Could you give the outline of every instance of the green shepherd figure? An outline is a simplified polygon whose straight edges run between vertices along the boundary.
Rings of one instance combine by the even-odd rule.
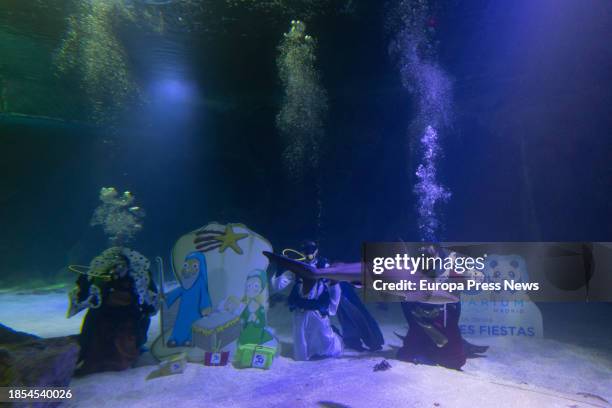
[[[246,282],[245,296],[242,301],[244,307],[240,315],[242,326],[242,330],[238,342],[239,345],[250,344],[263,344],[273,339],[273,338],[266,328],[267,318],[266,319],[268,304],[267,277],[265,270],[256,269],[248,275]]]

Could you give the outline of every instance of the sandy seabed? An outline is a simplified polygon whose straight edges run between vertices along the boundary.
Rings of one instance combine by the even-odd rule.
[[[147,376],[156,366],[147,365],[120,372],[101,373],[73,380],[71,386],[74,398],[62,405],[68,407],[287,407],[561,407],[567,408],[588,407],[611,407],[612,395],[612,352],[610,348],[593,347],[550,339],[512,338],[477,338],[474,342],[491,346],[485,358],[470,359],[461,372],[438,367],[416,365],[395,360],[394,355],[401,342],[394,332],[405,333],[406,327],[397,305],[390,305],[388,310],[372,309],[383,330],[387,344],[382,351],[374,353],[345,352],[341,358],[298,363],[285,355],[290,355],[291,327],[290,313],[284,305],[277,305],[270,310],[270,323],[283,343],[288,345],[269,370],[248,369],[238,370],[229,365],[224,367],[211,367],[190,363],[183,374],[147,380]],[[12,328],[45,337],[61,336],[78,333],[83,313],[69,320],[65,318],[67,295],[62,293],[38,294],[5,294],[0,294],[0,322]],[[387,359],[392,367],[386,371],[374,372],[372,367],[383,359]],[[159,332],[158,318],[154,317],[149,338],[154,339]]]

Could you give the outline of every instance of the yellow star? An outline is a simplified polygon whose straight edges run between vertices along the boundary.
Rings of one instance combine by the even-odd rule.
[[[248,233],[234,233],[231,225],[227,225],[225,229],[224,234],[214,238],[216,240],[221,242],[221,245],[219,249],[220,253],[224,252],[227,247],[231,247],[237,254],[243,254],[242,250],[237,243],[238,240],[248,237]]]

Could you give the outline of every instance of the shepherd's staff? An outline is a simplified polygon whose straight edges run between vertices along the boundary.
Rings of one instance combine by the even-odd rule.
[[[157,256],[155,259],[158,266],[159,280],[159,287],[160,297],[162,301],[160,307],[160,318],[161,334],[162,344],[165,345],[166,343],[164,336],[164,306],[165,302],[164,283],[164,279],[163,260],[161,257]]]

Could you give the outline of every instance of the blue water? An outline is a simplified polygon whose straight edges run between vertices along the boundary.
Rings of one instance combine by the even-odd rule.
[[[66,15],[75,10],[59,2],[35,3],[41,12],[32,12],[15,1],[0,6],[12,13],[0,13],[0,48],[9,57],[0,63],[9,109],[23,116],[0,114],[0,166],[3,176],[0,182],[0,267],[4,275],[24,279],[54,275],[69,262],[85,262],[106,244],[102,232],[88,227],[100,187],[111,185],[132,191],[147,212],[144,229],[134,244],[149,256],[166,255],[178,236],[211,220],[245,223],[280,247],[294,246],[304,238],[318,239],[330,259],[357,260],[361,241],[419,240],[415,195],[416,139],[409,137],[417,112],[413,95],[406,91],[388,49],[390,35],[384,26],[385,8],[379,4],[357,2],[349,14],[334,9],[308,21],[309,30],[318,40],[317,62],[330,104],[319,161],[320,169],[299,185],[287,180],[281,161],[283,143],[274,124],[282,94],[275,65],[276,47],[290,25],[282,13],[237,12],[208,26],[179,21],[181,10],[172,4],[163,4],[163,13],[172,17],[161,33],[126,23],[117,29],[134,77],[145,95],[144,103],[128,107],[112,122],[95,123],[88,115],[88,102],[75,77],[61,78],[53,71],[53,54],[64,36]],[[452,119],[439,140],[441,148],[437,177],[454,195],[441,209],[439,238],[446,240],[611,240],[611,160],[612,53],[606,41],[612,33],[612,5],[605,1],[521,1],[506,4],[484,1],[450,3],[437,15],[438,61],[452,82]],[[318,204],[313,198],[319,190],[321,202],[320,220],[315,218]]]

